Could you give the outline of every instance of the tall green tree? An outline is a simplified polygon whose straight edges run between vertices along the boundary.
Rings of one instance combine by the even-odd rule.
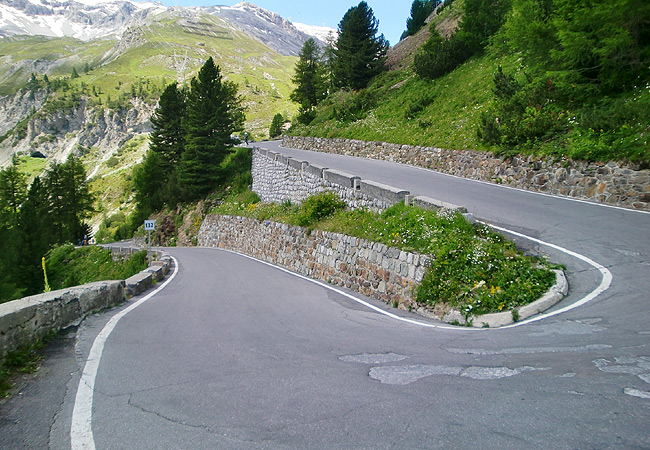
[[[190,90],[187,101],[187,115],[183,125],[186,133],[185,140],[185,148],[182,156],[179,173],[179,181],[184,191],[183,197],[187,200],[199,199],[215,188],[221,176],[220,164],[231,151],[235,142],[232,137],[234,133],[243,129],[244,117],[244,110],[237,92],[237,84],[223,80],[219,69],[210,56],[197,75],[191,81]]]
[[[186,94],[175,82],[166,87],[159,100],[158,106],[151,119],[153,130],[150,136],[150,147],[142,163],[135,168],[133,178],[136,191],[136,201],[141,213],[147,216],[152,212],[161,208],[165,204],[175,203],[179,199],[178,184],[178,167],[182,159],[185,143],[186,130],[183,125],[187,111]]]
[[[22,260],[20,253],[20,232],[19,219],[20,209],[25,200],[27,194],[26,185],[26,177],[18,168],[18,159],[14,156],[11,165],[0,171],[0,301],[18,298],[23,291],[18,280],[20,273],[20,264]]]
[[[153,130],[150,136],[150,150],[160,154],[163,164],[171,166],[175,166],[180,162],[185,140],[185,132],[182,122],[186,115],[186,93],[179,89],[176,83],[172,83],[166,87],[159,100],[158,106],[151,119]]]
[[[282,114],[278,113],[273,117],[271,125],[269,129],[269,137],[272,139],[282,135],[283,131],[282,128],[285,120]]]
[[[377,35],[379,24],[372,10],[364,0],[355,7],[350,8],[338,25],[339,34],[334,51],[334,65],[333,69],[334,83],[337,87],[358,90],[365,88],[373,77],[385,70],[386,55],[389,45],[383,35]]]
[[[143,162],[135,167],[133,171],[133,181],[135,189],[135,199],[139,212],[144,216],[149,216],[151,213],[160,209],[166,204],[171,204],[176,198],[173,191],[176,184],[176,172],[165,163],[162,162],[163,157],[157,152],[149,150],[144,157]]]
[[[36,177],[31,184],[27,198],[20,209],[20,254],[21,254],[19,283],[25,290],[24,295],[32,295],[43,291],[44,284],[43,273],[41,265],[41,261],[55,240],[57,234],[52,226],[49,198],[40,177]]]
[[[291,100],[300,104],[300,117],[307,118],[319,102],[325,98],[327,91],[326,77],[325,70],[321,57],[321,51],[315,40],[310,38],[306,41],[301,50],[292,81],[296,87],[290,96]]]
[[[400,38],[400,40],[417,33],[425,24],[426,20],[429,16],[441,2],[440,0],[414,0],[411,7],[411,15],[407,20],[406,25],[406,29]]]
[[[26,176],[18,169],[18,158],[14,155],[12,159],[12,164],[4,169],[0,170],[0,215],[7,215],[9,226],[17,226],[19,215],[19,209],[21,205],[27,197],[27,185]]]
[[[49,196],[49,202],[52,220],[52,224],[56,231],[56,243],[76,242],[82,239],[84,235],[88,233],[88,228],[84,221],[92,213],[94,199],[86,179],[86,172],[80,160],[72,154],[65,163],[55,163],[47,170],[45,178],[45,186]]]

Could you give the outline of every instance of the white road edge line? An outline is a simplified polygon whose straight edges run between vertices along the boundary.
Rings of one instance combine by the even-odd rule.
[[[498,328],[503,329],[511,328],[534,322],[572,310],[589,302],[608,289],[612,283],[613,277],[610,271],[602,265],[585,256],[557,245],[540,240],[509,229],[482,222],[494,229],[526,239],[537,243],[560,251],[589,264],[600,272],[602,276],[600,284],[591,292],[581,299],[567,306],[552,312],[541,314],[513,324]]]
[[[501,227],[481,222],[497,230],[517,236],[560,251],[587,263],[600,271],[602,278],[598,287],[581,299],[565,307],[549,313],[541,314],[519,322],[497,328],[480,328],[449,326],[428,323],[402,317],[386,311],[350,294],[321,281],[313,279],[277,265],[239,252],[225,249],[219,249],[228,252],[233,253],[270,266],[297,277],[321,286],[340,294],[366,307],[396,320],[424,327],[462,331],[477,331],[500,330],[517,327],[534,322],[563,313],[583,305],[589,302],[608,289],[613,279],[611,272],[600,264],[583,255],[553,244]]]
[[[171,257],[174,262],[174,270],[171,276],[157,289],[113,316],[96,337],[90,351],[79,382],[74,404],[71,423],[70,434],[72,450],[96,450],[92,427],[92,412],[95,382],[105,343],[111,333],[119,321],[123,317],[154,296],[168,285],[175,277],[179,268],[177,260]]]

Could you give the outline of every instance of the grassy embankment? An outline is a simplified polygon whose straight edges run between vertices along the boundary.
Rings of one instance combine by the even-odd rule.
[[[633,90],[590,99],[586,102],[566,106],[561,110],[549,112],[560,116],[547,118],[556,122],[559,128],[545,138],[523,142],[515,146],[491,146],[481,141],[477,135],[481,122],[481,115],[495,105],[494,77],[498,67],[502,67],[504,73],[511,74],[523,84],[530,69],[523,65],[521,55],[509,54],[497,41],[488,47],[484,53],[473,57],[450,73],[435,80],[427,80],[416,76],[411,63],[414,49],[404,56],[398,70],[386,72],[372,80],[367,89],[356,92],[340,91],[332,94],[317,107],[316,118],[308,125],[295,124],[288,134],[317,137],[357,139],[463,150],[468,149],[506,154],[517,153],[595,161],[628,160],[647,166],[650,162],[650,82],[640,79]],[[465,3],[461,0],[457,0],[439,16],[434,18],[439,30],[455,26]],[[530,126],[536,126],[543,121],[541,117],[535,117],[531,109]],[[536,113],[543,115],[545,110]]]
[[[112,259],[110,250],[92,246],[77,248],[70,245],[55,248],[49,252],[46,258],[47,278],[51,289],[56,290],[84,284],[96,281],[125,279],[137,273],[146,268],[148,263],[146,251],[138,252],[125,259],[116,261]],[[11,380],[21,374],[28,374],[37,371],[43,358],[41,350],[57,336],[57,332],[53,331],[44,338],[10,353],[0,363],[0,398],[8,396],[12,386]]]
[[[466,317],[505,310],[512,310],[536,300],[553,285],[555,278],[551,264],[542,258],[520,252],[512,243],[483,225],[473,225],[467,222],[462,215],[424,210],[417,207],[398,204],[379,214],[363,210],[348,210],[342,201],[331,193],[323,193],[309,198],[299,206],[288,204],[263,204],[253,192],[247,191],[231,196],[212,212],[219,214],[248,216],[261,220],[270,220],[346,234],[405,250],[433,256],[433,261],[416,293],[417,302],[430,306],[444,304],[461,311]]]

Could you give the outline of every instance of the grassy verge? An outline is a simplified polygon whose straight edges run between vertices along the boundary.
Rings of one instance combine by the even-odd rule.
[[[56,337],[58,333],[52,330],[45,338],[36,341],[29,345],[12,352],[7,355],[0,365],[0,398],[8,397],[13,386],[11,380],[20,374],[26,374],[33,373],[37,371],[43,358],[41,351],[44,347]]]
[[[71,245],[57,247],[50,251],[46,257],[46,263],[48,279],[52,290],[61,289],[97,281],[110,280],[120,280],[128,278],[146,268],[148,263],[146,251],[140,251],[123,260],[113,261],[110,250],[93,246],[75,248]]]
[[[404,250],[433,256],[434,260],[428,269],[422,282],[415,292],[417,301],[424,305],[445,304],[462,312],[466,317],[512,309],[536,300],[553,285],[555,278],[551,264],[541,258],[521,252],[510,242],[484,225],[472,225],[457,213],[429,211],[417,207],[398,204],[379,214],[364,210],[347,210],[334,193],[322,193],[309,198],[299,206],[260,203],[254,192],[244,192],[230,197],[212,212],[220,214],[248,216],[261,220],[270,220],[341,233],[381,243]]]

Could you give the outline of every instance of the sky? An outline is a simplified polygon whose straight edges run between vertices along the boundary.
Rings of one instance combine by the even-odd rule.
[[[265,9],[279,14],[286,19],[295,22],[318,26],[328,26],[337,30],[339,23],[347,11],[352,7],[357,6],[360,0],[262,0],[248,0],[249,2]],[[406,21],[410,14],[412,0],[366,0],[379,22],[379,33],[383,33],[385,37],[390,42],[391,46],[397,44],[401,35],[406,28]],[[240,2],[237,0],[161,0],[165,6],[208,6],[223,5],[232,6]]]

